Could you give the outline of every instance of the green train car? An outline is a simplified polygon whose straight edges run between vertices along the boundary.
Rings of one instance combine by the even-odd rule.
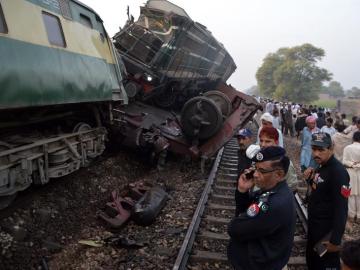
[[[102,153],[105,147],[106,125],[114,121],[112,112],[115,106],[127,103],[127,97],[122,84],[121,72],[113,45],[106,32],[101,19],[95,11],[76,0],[0,0],[0,178],[0,196],[4,205],[19,191],[27,188],[32,184],[46,184],[50,179],[66,175],[86,165],[94,158]]]

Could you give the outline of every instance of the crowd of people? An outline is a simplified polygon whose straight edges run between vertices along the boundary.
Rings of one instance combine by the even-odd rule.
[[[234,217],[227,228],[230,238],[228,249],[228,257],[234,269],[245,270],[257,269],[278,270],[286,269],[293,243],[296,219],[296,214],[293,194],[297,192],[299,182],[304,181],[308,187],[306,198],[308,213],[308,227],[306,253],[306,262],[309,270],[321,270],[360,269],[360,239],[348,242],[341,246],[341,242],[345,229],[351,231],[353,223],[360,221],[360,118],[353,117],[350,124],[345,115],[319,107],[292,103],[281,103],[266,99],[263,103],[263,112],[260,117],[260,126],[257,134],[253,134],[250,129],[241,129],[237,135],[239,146],[238,187],[235,193],[236,208]],[[297,175],[294,164],[287,156],[284,147],[284,136],[294,137],[293,140],[300,140],[301,144],[300,161],[301,175]]]

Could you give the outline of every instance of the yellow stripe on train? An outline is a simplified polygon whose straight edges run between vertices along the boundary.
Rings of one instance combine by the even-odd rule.
[[[52,12],[48,10],[24,0],[0,0],[8,30],[6,34],[0,33],[0,36],[4,36],[21,41],[43,46],[56,48],[80,54],[105,59],[108,63],[113,64],[115,63],[109,44],[110,40],[105,39],[104,43],[101,39],[100,34],[97,30],[89,28],[76,21],[64,19],[61,15]],[[61,23],[66,43],[66,48],[50,45],[43,20],[42,12],[44,11],[58,17]]]

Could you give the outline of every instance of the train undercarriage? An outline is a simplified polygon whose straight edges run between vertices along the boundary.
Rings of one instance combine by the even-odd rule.
[[[52,179],[62,177],[90,164],[92,160],[101,155],[104,151],[108,131],[102,124],[99,111],[94,107],[91,109],[87,106],[82,108],[87,110],[88,117],[83,118],[84,110],[77,108],[76,110],[66,107],[66,110],[47,111],[47,121],[40,122],[36,121],[37,117],[29,117],[19,126],[13,121],[2,121],[2,132],[0,137],[0,209],[4,208],[9,205],[19,191],[24,190],[33,184],[38,185],[43,185],[48,183]],[[21,116],[21,111],[17,113]]]

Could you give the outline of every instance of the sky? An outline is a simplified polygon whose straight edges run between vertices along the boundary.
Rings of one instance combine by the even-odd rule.
[[[220,1],[198,0],[172,0],[173,3],[185,9],[192,19],[204,25],[212,32],[216,39],[222,43],[232,56],[238,68],[228,81],[239,90],[245,90],[256,84],[255,73],[268,53],[276,52],[280,47],[291,47],[309,43],[325,50],[325,56],[318,65],[333,73],[333,79],[341,83],[345,90],[349,89],[354,86],[360,87],[360,14],[360,0],[224,0]],[[127,17],[126,13],[127,5],[135,19],[139,16],[140,8],[146,1],[142,0],[80,0],[84,3],[96,10],[103,20],[108,33],[112,36],[125,24]]]

